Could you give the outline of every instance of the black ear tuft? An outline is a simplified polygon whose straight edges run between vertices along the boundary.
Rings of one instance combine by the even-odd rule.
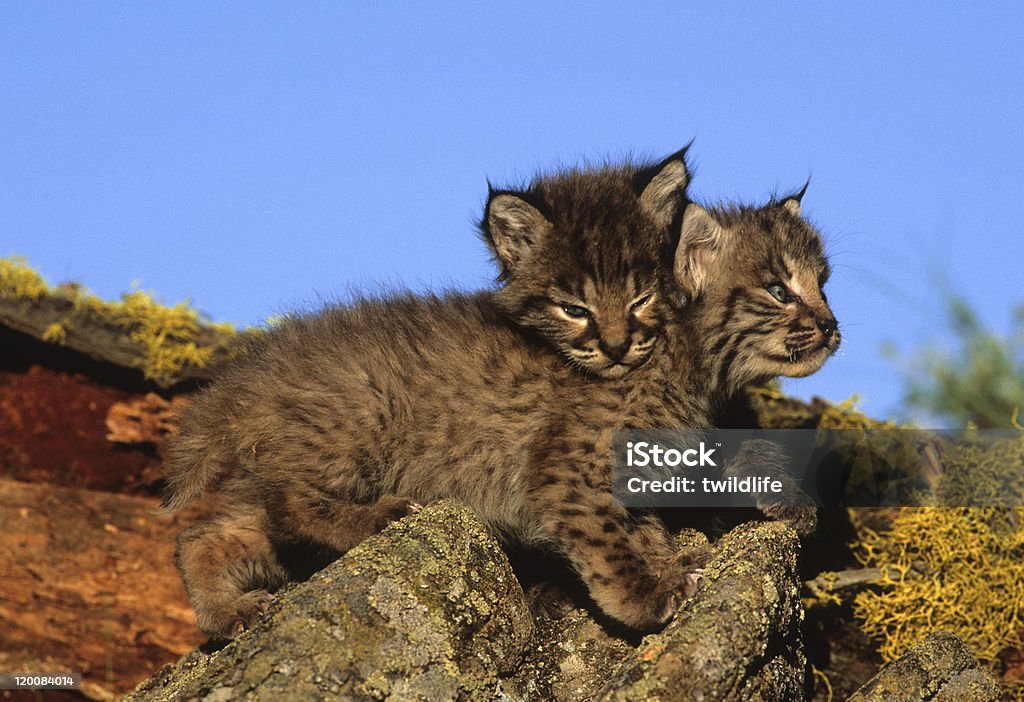
[[[682,148],[656,163],[639,168],[633,178],[633,184],[635,192],[639,195],[647,188],[653,178],[659,174],[669,163],[677,161],[683,164],[688,175],[688,180],[692,179],[693,168],[687,163],[686,156],[693,143],[693,139]]]
[[[789,198],[794,199],[798,202],[801,202],[803,197],[806,193],[808,189],[809,185],[811,181],[811,176],[808,177],[803,187],[796,193]]]
[[[782,199],[780,204],[791,213],[796,216],[801,216],[801,202],[809,186],[811,178],[809,176],[803,187],[797,192]]]

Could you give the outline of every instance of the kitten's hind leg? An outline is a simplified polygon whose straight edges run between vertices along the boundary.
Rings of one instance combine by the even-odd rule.
[[[271,593],[287,581],[287,572],[280,564],[265,529],[265,515],[259,507],[239,506],[230,511],[218,513],[187,528],[177,537],[176,562],[181,573],[200,628],[214,639],[230,639],[254,624],[266,610],[271,600]]]
[[[284,511],[281,522],[298,534],[317,543],[323,544],[344,553],[371,536],[381,531],[392,522],[421,510],[422,506],[409,499],[392,495],[383,495],[376,502],[367,504],[356,503],[318,492],[305,495],[297,492],[289,495],[282,507]]]

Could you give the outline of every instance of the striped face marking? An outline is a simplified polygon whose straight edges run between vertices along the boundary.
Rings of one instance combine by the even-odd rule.
[[[588,275],[576,289],[577,293],[555,289],[550,292],[552,315],[562,319],[566,326],[564,353],[569,361],[582,370],[604,378],[617,378],[644,364],[654,350],[660,331],[661,320],[659,314],[657,290],[652,283],[643,288],[632,274],[617,284],[600,284]]]

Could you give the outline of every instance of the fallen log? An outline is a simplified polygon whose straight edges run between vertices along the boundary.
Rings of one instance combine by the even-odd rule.
[[[128,691],[162,665],[175,659],[203,641],[173,562],[174,537],[179,529],[193,518],[194,512],[158,516],[156,499],[0,480],[0,561],[6,565],[0,570],[0,672],[83,673],[82,693],[93,699],[111,699]]]

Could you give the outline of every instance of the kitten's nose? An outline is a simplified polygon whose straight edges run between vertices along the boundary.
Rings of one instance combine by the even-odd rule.
[[[630,343],[628,339],[619,340],[612,342],[608,342],[601,340],[599,344],[601,350],[612,360],[617,362],[622,360],[630,348]]]
[[[815,321],[817,327],[825,337],[826,339],[831,338],[835,331],[837,326],[837,323],[835,319],[831,317],[817,317]]]

